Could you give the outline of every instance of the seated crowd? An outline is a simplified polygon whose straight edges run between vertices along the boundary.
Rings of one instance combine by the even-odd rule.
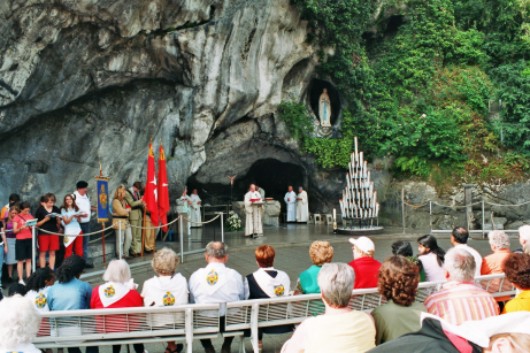
[[[196,270],[187,281],[177,270],[179,258],[173,250],[165,247],[155,253],[152,262],[155,276],[144,282],[141,293],[132,278],[129,265],[123,260],[112,260],[103,275],[104,283],[94,288],[79,279],[85,265],[83,258],[76,255],[69,256],[55,272],[43,267],[29,277],[26,286],[15,284],[9,298],[0,301],[0,351],[39,352],[30,342],[39,332],[35,311],[63,310],[174,306],[190,303],[208,304],[253,299],[283,297],[291,294],[321,293],[324,314],[308,318],[295,329],[291,324],[259,330],[259,347],[261,352],[263,333],[293,333],[282,349],[282,353],[301,352],[450,352],[530,352],[530,256],[527,252],[525,232],[530,236],[530,225],[520,228],[522,251],[510,253],[508,236],[502,231],[490,231],[489,242],[493,253],[483,258],[467,244],[469,234],[465,228],[454,228],[451,237],[452,248],[445,253],[438,245],[435,236],[422,236],[417,240],[419,257],[413,257],[411,244],[401,240],[392,245],[393,255],[382,263],[374,259],[375,245],[368,237],[351,238],[353,260],[348,264],[333,261],[334,249],[328,241],[315,241],[310,245],[309,254],[313,265],[301,273],[292,293],[290,276],[274,267],[275,251],[271,245],[261,245],[254,250],[258,269],[245,277],[228,267],[228,247],[222,242],[210,242],[205,249],[205,267]],[[503,273],[519,292],[515,298],[495,298],[473,281],[476,274]],[[370,313],[354,310],[349,306],[353,289],[376,287],[385,301]],[[440,290],[427,297],[423,303],[416,300],[418,284],[422,279],[444,282]],[[169,341],[165,353],[181,352],[184,346]],[[221,353],[230,353],[233,337],[224,337]],[[216,352],[210,339],[200,339],[206,353]],[[221,310],[210,315],[221,316],[221,330],[224,330],[224,310],[222,305]],[[136,353],[145,352],[143,343],[133,344]],[[86,352],[97,352],[99,347],[87,347]],[[68,352],[81,352],[80,347],[68,348]],[[113,345],[113,353],[120,353],[120,345]],[[22,300],[21,295],[32,300]]]

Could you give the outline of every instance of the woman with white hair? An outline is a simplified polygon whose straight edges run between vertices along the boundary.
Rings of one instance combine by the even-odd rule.
[[[504,264],[511,253],[510,248],[510,241],[508,235],[504,231],[500,230],[493,230],[488,233],[489,244],[493,253],[483,258],[481,269],[481,275],[485,275],[499,273],[504,273]]]
[[[110,262],[103,276],[104,284],[93,289],[90,304],[90,308],[94,309],[109,308],[141,307],[143,304],[142,298],[136,289],[137,285],[132,281],[130,268],[125,260],[115,260]],[[123,323],[123,317],[117,315],[110,318],[104,317],[99,318],[98,324],[104,324],[104,328],[107,333],[113,330],[120,330]],[[144,346],[141,344],[132,344],[136,353],[140,353],[144,352]],[[113,353],[119,353],[121,349],[121,345],[112,345]]]
[[[41,319],[31,300],[15,294],[15,296],[6,298],[0,301],[0,352],[13,352],[36,353],[42,353],[31,342],[37,335]]]
[[[151,264],[156,276],[145,281],[143,285],[141,296],[143,297],[144,305],[150,307],[162,307],[182,305],[188,303],[188,288],[186,278],[179,273],[176,272],[179,261],[178,255],[170,248],[165,247],[155,252]],[[152,321],[156,325],[174,324],[176,317],[162,314],[155,314]],[[169,341],[165,353],[172,353],[181,352],[183,348],[183,344],[177,344],[173,341]]]
[[[359,311],[355,311],[348,307],[352,292],[355,276],[353,270],[349,265],[342,263],[328,263],[323,265],[318,276],[318,281],[321,291],[321,296],[326,308],[325,314],[307,319],[297,328],[291,339],[286,342],[282,348],[282,353],[313,353],[322,352],[345,353],[363,353],[375,346],[376,330],[372,319],[369,314]]]

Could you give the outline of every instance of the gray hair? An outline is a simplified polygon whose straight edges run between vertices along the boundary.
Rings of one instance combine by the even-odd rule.
[[[493,230],[488,233],[489,244],[494,247],[498,249],[509,249],[510,247],[510,241],[508,236],[504,231],[500,230]]]
[[[228,254],[228,246],[223,243],[224,242],[216,241],[212,241],[207,244],[205,251],[207,256],[216,258],[217,259],[221,259],[225,258]]]
[[[347,306],[351,298],[355,275],[353,269],[348,264],[342,263],[325,263],[320,270],[318,277],[318,283],[323,297],[329,306],[342,308]]]
[[[451,281],[452,280],[464,282],[465,281],[470,281],[474,279],[475,272],[477,264],[475,263],[475,259],[472,254],[468,251],[464,249],[452,247],[445,255],[444,269],[449,273]]]
[[[31,343],[37,335],[41,321],[38,313],[34,306],[33,302],[29,299],[21,296],[17,294],[11,297],[4,298],[0,303],[0,342],[5,347],[12,348],[19,345]]]
[[[107,282],[126,283],[131,279],[131,273],[130,268],[128,264],[125,260],[121,259],[113,259],[109,264],[103,276],[103,280]]]

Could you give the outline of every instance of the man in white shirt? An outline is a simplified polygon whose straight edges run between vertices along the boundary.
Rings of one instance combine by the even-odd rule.
[[[477,250],[467,245],[468,237],[469,239],[469,234],[468,230],[463,227],[457,227],[452,230],[450,241],[454,248],[460,248],[468,251],[474,257],[476,266],[475,271],[475,277],[479,276],[481,275],[480,271],[482,264],[482,257]]]
[[[193,189],[192,191],[192,195],[190,197],[192,203],[191,208],[191,213],[190,218],[191,222],[193,222],[190,227],[202,227],[201,220],[202,222],[201,215],[201,204],[202,200],[198,194],[198,190],[197,189]]]
[[[224,303],[234,301],[243,300],[246,298],[242,276],[236,271],[225,266],[228,260],[228,249],[223,242],[211,242],[206,245],[205,256],[207,266],[199,269],[192,274],[189,281],[189,285],[191,301],[200,304]],[[206,353],[215,353],[215,350],[210,339],[200,339]],[[222,347],[221,353],[229,353],[233,337],[225,337]],[[224,327],[224,318],[225,312],[221,311],[221,326]]]
[[[177,212],[181,218],[183,225],[182,229],[186,232],[188,236],[191,235],[191,223],[189,222],[190,218],[190,214],[192,202],[191,198],[187,194],[187,187],[185,187],[182,194],[180,198],[177,199]]]
[[[75,198],[75,202],[83,216],[79,219],[79,223],[83,233],[84,234],[90,233],[90,227],[91,213],[92,209],[90,199],[87,193],[88,187],[88,183],[83,180],[77,181],[76,188],[77,189],[74,193]],[[94,268],[93,263],[89,261],[88,254],[88,250],[89,236],[83,236],[83,256],[86,261],[85,268]]]
[[[296,222],[296,210],[297,198],[296,194],[293,190],[293,186],[288,186],[288,191],[285,195],[284,200],[286,204],[286,215],[287,213],[286,221],[289,222]]]

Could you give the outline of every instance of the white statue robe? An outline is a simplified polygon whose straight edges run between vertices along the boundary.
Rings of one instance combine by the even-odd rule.
[[[287,192],[285,195],[284,200],[286,204],[287,216],[287,222],[295,222],[296,220],[296,214],[297,196],[295,192],[291,191],[292,192]]]
[[[245,236],[249,236],[255,234],[263,234],[262,225],[262,210],[263,206],[261,205],[262,199],[260,193],[257,191],[250,191],[245,194],[244,201],[245,211],[246,215],[245,226]],[[251,200],[253,199],[258,201],[252,202]],[[256,202],[260,205],[255,204]]]
[[[309,217],[308,204],[308,197],[307,192],[304,190],[297,195],[296,216],[296,221],[299,222],[303,223],[307,223]]]
[[[190,197],[192,203],[190,213],[190,219],[192,223],[191,222],[191,227],[202,227],[202,224],[198,224],[201,222],[201,200],[199,196],[193,193]]]

